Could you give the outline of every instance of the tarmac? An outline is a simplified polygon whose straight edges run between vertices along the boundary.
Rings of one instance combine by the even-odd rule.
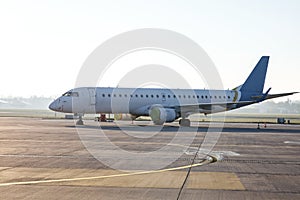
[[[234,123],[216,124],[212,127],[207,123],[194,124],[189,128],[180,128],[177,123],[168,123],[163,127],[154,126],[148,122],[105,122],[85,121],[85,126],[75,126],[74,120],[50,119],[19,117],[0,117],[0,199],[148,199],[300,199],[300,125],[263,124],[257,130],[257,124],[251,123]],[[217,132],[221,127],[222,133]]]

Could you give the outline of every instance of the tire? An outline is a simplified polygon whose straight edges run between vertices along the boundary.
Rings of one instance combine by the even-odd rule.
[[[185,127],[190,127],[190,120],[188,119],[180,119],[179,122],[180,126]]]

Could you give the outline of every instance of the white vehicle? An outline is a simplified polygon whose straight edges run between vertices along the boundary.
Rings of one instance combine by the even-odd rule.
[[[81,117],[83,114],[108,113],[129,113],[135,118],[141,116],[150,116],[155,125],[161,125],[166,122],[172,122],[181,117],[179,124],[182,126],[190,126],[189,114],[202,113],[207,114],[226,111],[238,108],[255,103],[261,102],[265,100],[294,94],[295,92],[276,94],[269,94],[270,88],[263,94],[264,83],[269,60],[269,56],[263,56],[259,61],[249,76],[243,84],[231,90],[176,89],[134,88],[121,88],[99,87],[83,87],[70,90],[54,101],[50,104],[49,109],[60,112],[78,114],[80,118],[76,124],[83,124]]]

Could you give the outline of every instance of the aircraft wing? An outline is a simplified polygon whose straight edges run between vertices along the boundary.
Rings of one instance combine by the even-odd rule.
[[[267,99],[271,99],[279,97],[287,96],[292,95],[297,93],[299,92],[291,92],[289,93],[272,94],[268,94],[266,98]]]
[[[256,102],[254,101],[241,101],[237,102],[216,102],[208,103],[190,104],[186,104],[176,105],[164,106],[167,108],[172,108],[178,110],[183,110],[186,112],[192,112],[196,110],[201,110],[211,112],[209,111],[214,111],[219,112],[216,110],[220,109],[222,110],[233,107],[237,105],[246,105],[251,104]]]
[[[259,102],[256,100],[252,100],[254,101],[248,101],[228,102],[215,102],[209,103],[189,104],[184,104],[176,105],[164,106],[167,108],[172,108],[178,110],[183,110],[186,112],[193,112],[196,110],[201,110],[205,112],[220,112],[217,110],[223,111],[231,108],[235,108],[235,106],[239,106],[238,107],[245,105],[253,104]],[[291,95],[298,93],[299,92],[290,92],[290,93],[270,94],[267,95],[264,100],[280,97]],[[259,99],[264,97],[261,95],[259,96],[254,96],[251,98],[255,99]]]

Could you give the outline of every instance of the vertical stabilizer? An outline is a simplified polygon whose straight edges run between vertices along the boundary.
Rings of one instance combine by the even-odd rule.
[[[244,83],[241,87],[240,90],[242,92],[250,93],[255,94],[262,94],[264,86],[267,69],[268,66],[269,56],[262,56],[261,58],[253,70]]]

